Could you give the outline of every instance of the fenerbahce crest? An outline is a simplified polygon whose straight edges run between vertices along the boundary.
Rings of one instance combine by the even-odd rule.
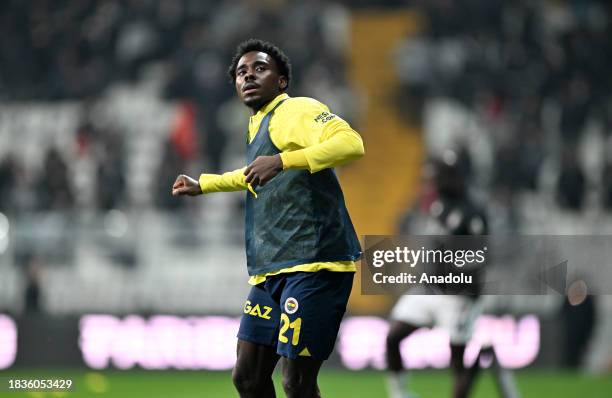
[[[298,311],[299,306],[298,302],[295,298],[291,297],[288,297],[285,302],[284,305],[284,309],[287,314],[293,314]]]

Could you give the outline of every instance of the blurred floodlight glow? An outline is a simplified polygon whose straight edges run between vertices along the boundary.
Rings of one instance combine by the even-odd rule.
[[[90,372],[85,375],[84,379],[85,385],[89,391],[91,391],[97,394],[102,394],[108,391],[109,385],[107,378],[103,374],[95,372]]]
[[[478,320],[473,338],[466,349],[465,362],[469,364],[473,363],[481,347],[492,345],[502,366],[509,368],[519,368],[527,366],[534,361],[539,351],[540,343],[540,331],[538,319],[530,314],[517,321],[511,317],[501,317],[483,316]],[[342,324],[337,347],[343,364],[348,368],[357,370],[369,367],[384,369],[385,341],[388,325],[384,320],[374,317],[355,317],[346,319]],[[428,329],[423,328],[416,331],[401,343],[400,348],[405,367],[412,369],[420,369],[428,367],[439,368],[449,367],[450,361],[449,334],[440,328]]]
[[[141,316],[133,315],[121,319],[108,315],[87,315],[80,320],[80,346],[85,363],[90,367],[96,369],[103,369],[111,364],[120,369],[129,369],[137,365],[146,369],[208,369],[212,370],[231,369],[235,362],[236,335],[240,319],[217,316],[198,317],[154,316],[147,320]]]
[[[482,334],[488,333],[488,334],[500,363],[503,367],[512,369],[524,367],[532,363],[536,358],[539,351],[540,343],[540,323],[536,316],[532,315],[521,318],[518,322],[512,316],[505,316],[500,318],[488,317],[484,317],[479,320],[478,327]]]
[[[138,315],[127,316],[123,319],[108,315],[86,315],[80,321],[80,346],[85,363],[91,368],[102,369],[111,366],[121,369],[128,369],[139,366],[145,369],[192,369],[225,370],[233,368],[236,357],[236,336],[240,318],[221,316],[185,317],[161,315],[147,319]],[[473,363],[481,346],[493,346],[501,365],[508,368],[519,368],[527,366],[534,361],[539,351],[540,341],[540,325],[536,316],[526,316],[518,320],[511,317],[482,316],[477,323],[474,336],[466,351],[465,363]],[[385,369],[385,339],[389,326],[387,320],[377,317],[348,317],[342,323],[336,348],[345,367],[356,370],[367,368]],[[450,362],[449,336],[447,332],[438,328],[431,329],[421,328],[403,341],[400,347],[405,366],[412,369],[433,368],[447,368]]]
[[[0,314],[0,369],[5,369],[11,366],[15,360],[17,352],[17,328],[15,323],[11,318],[6,315]]]
[[[376,317],[352,317],[344,320],[341,325],[339,333],[340,337],[336,347],[340,353],[344,365],[350,369],[362,369],[370,366],[382,370],[385,366],[385,337],[389,327],[386,320]]]
[[[400,348],[404,365],[407,369],[420,369],[428,367],[438,368],[439,369],[448,367],[450,362],[450,354],[449,337],[447,332],[438,328],[430,329],[422,328],[417,330],[410,336],[401,343]]]
[[[120,324],[120,320],[115,317],[107,315],[84,316],[80,322],[80,332],[79,345],[83,355],[85,363],[92,368],[97,369],[102,369],[108,367],[110,358],[110,351],[116,336],[114,335]]]

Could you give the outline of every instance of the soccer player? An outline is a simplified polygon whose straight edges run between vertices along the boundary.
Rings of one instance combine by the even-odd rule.
[[[203,173],[198,180],[179,174],[172,188],[173,195],[197,195],[225,191],[246,190],[246,247],[247,267],[252,287],[245,304],[238,335],[237,362],[233,372],[233,382],[242,398],[261,398],[276,397],[271,376],[278,361],[282,357],[283,386],[287,397],[321,397],[316,381],[319,370],[332,351],[351,290],[356,261],[361,257],[361,248],[345,205],[342,191],[332,168],[359,158],[364,154],[363,142],[358,134],[343,120],[314,98],[290,97],[287,93],[291,79],[290,61],[279,48],[267,42],[251,39],[239,45],[228,72],[240,99],[251,111],[247,141],[247,167],[219,175]]]
[[[480,312],[481,305],[478,295],[480,268],[468,269],[466,265],[460,272],[473,274],[473,284],[469,286],[455,285],[432,285],[415,287],[415,291],[410,291],[399,299],[391,312],[391,323],[386,342],[388,379],[387,385],[390,398],[408,398],[416,396],[407,392],[407,375],[404,369],[400,349],[400,343],[418,328],[437,326],[446,330],[450,334],[451,364],[454,380],[452,397],[457,398],[467,397],[478,370],[478,363],[468,369],[463,364],[465,348],[471,337],[473,326]],[[487,227],[485,212],[468,197],[466,190],[465,178],[454,157],[450,156],[448,160],[439,160],[431,163],[425,169],[426,179],[425,188],[432,188],[437,199],[423,206],[419,203],[418,211],[411,215],[410,226],[403,226],[402,233],[417,232],[424,235],[439,235],[435,240],[446,241],[452,246],[452,238],[445,238],[441,236],[464,235],[486,235]],[[439,275],[447,274],[454,266],[447,267],[443,264],[437,264]],[[423,192],[425,201],[431,200],[431,190]]]

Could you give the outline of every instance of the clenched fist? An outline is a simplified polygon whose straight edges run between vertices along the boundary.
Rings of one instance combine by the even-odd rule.
[[[175,196],[184,195],[195,196],[199,195],[203,193],[201,189],[200,185],[198,181],[186,175],[181,174],[177,177],[175,182],[172,188],[172,195]]]

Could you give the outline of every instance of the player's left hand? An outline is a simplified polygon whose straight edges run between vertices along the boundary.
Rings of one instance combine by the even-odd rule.
[[[278,154],[271,156],[259,156],[245,169],[244,174],[246,177],[246,183],[251,184],[252,187],[258,186],[263,186],[283,170],[283,164],[280,155]]]

